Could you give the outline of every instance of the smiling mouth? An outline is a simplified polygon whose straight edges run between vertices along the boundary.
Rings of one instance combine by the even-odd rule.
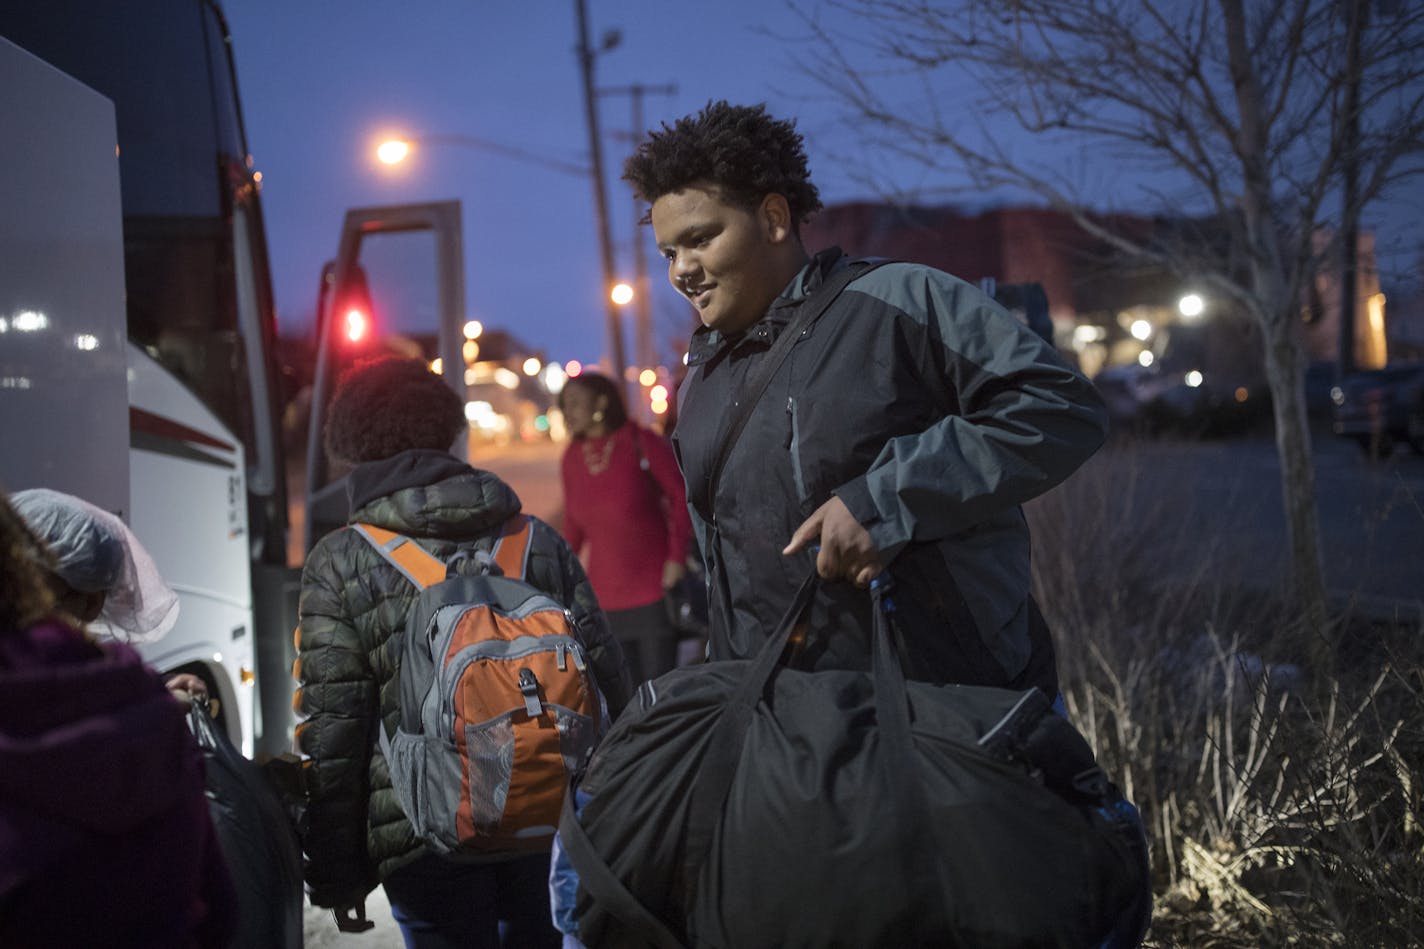
[[[707,305],[708,299],[708,295],[712,287],[703,285],[705,286],[690,287],[684,288],[684,293],[693,305],[698,308],[703,308]]]

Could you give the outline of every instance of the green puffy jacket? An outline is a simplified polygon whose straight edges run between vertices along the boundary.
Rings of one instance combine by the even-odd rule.
[[[303,836],[307,890],[313,905],[335,907],[356,904],[389,873],[423,852],[390,784],[386,763],[377,745],[377,716],[393,731],[398,714],[398,684],[386,643],[401,626],[418,590],[354,531],[344,528],[328,534],[312,549],[304,568],[297,639],[296,744],[304,757],[308,804]],[[402,533],[442,560],[473,544],[521,509],[515,492],[495,475],[474,469],[443,452],[412,451],[357,467],[350,475],[351,523],[364,522]],[[535,518],[526,579],[570,608],[587,646],[594,674],[614,716],[625,705],[631,689],[622,655],[576,556],[553,528]]]

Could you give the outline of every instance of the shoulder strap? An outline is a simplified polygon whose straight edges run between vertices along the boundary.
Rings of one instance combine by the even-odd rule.
[[[524,579],[527,568],[532,535],[532,518],[524,514],[516,514],[504,523],[490,553],[503,576]]]
[[[352,526],[356,532],[368,541],[379,554],[397,569],[418,588],[423,589],[443,580],[447,574],[446,564],[403,535],[370,524],[358,523]]]
[[[425,550],[412,540],[398,533],[366,523],[353,524],[353,529],[371,544],[374,549],[418,588],[423,589],[445,579],[448,574],[447,564]],[[525,576],[531,543],[532,519],[526,515],[518,514],[503,523],[488,556],[499,568],[502,575],[521,579]]]
[[[580,886],[628,929],[659,949],[683,949],[683,943],[668,926],[631,893],[604,860],[580,823],[574,804],[574,791],[570,788],[565,793],[559,826],[559,841],[578,874]]]
[[[827,276],[822,284],[799,306],[795,315],[743,384],[735,412],[720,441],[708,479],[707,504],[715,508],[717,489],[725,462],[770,382],[796,342],[830,307],[849,283],[868,272],[891,261],[887,260],[854,261]]]

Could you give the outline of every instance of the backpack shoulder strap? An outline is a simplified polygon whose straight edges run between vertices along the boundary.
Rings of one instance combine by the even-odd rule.
[[[504,523],[489,554],[504,576],[523,579],[527,568],[532,535],[532,518],[524,514],[516,514]]]
[[[353,529],[368,542],[388,562],[398,570],[418,588],[423,589],[443,580],[447,574],[447,565],[405,536],[389,530],[365,523],[353,524]]]

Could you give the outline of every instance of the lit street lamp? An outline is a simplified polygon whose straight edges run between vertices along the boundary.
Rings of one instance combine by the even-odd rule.
[[[420,145],[450,145],[473,148],[590,179],[594,182],[599,242],[606,285],[613,284],[613,256],[611,235],[608,228],[600,152],[596,130],[596,118],[590,110],[590,132],[593,161],[588,165],[556,159],[497,142],[462,134],[435,134],[425,133],[382,141],[375,149],[376,159],[383,165],[394,167],[408,160]],[[620,315],[616,306],[608,306],[607,313],[610,357],[616,372],[620,372],[625,363]],[[583,61],[587,106],[591,111],[593,106],[590,92],[592,53],[587,46],[585,18],[580,5],[580,55]],[[617,44],[605,38],[604,50]],[[633,296],[629,287],[629,300]]]
[[[593,173],[589,166],[541,155],[516,147],[463,134],[422,134],[407,137],[387,139],[378,144],[375,153],[379,162],[388,165],[397,165],[409,158],[421,145],[450,145],[478,149],[522,161],[541,165],[569,174],[585,177]]]

